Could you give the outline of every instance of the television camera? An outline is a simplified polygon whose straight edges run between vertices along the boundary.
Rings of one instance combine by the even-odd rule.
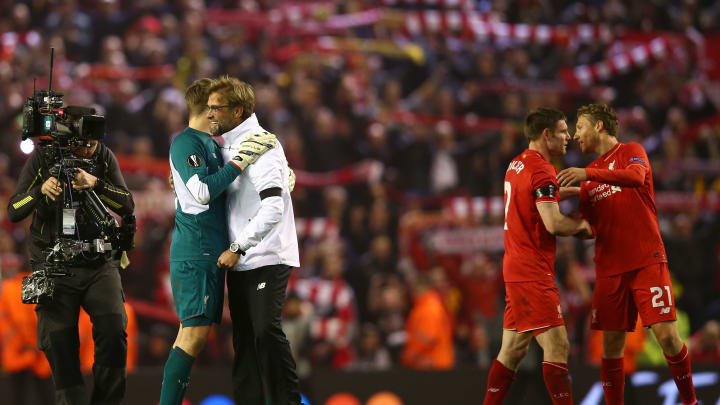
[[[52,90],[53,49],[51,49],[49,84],[48,90],[34,90],[33,96],[28,98],[23,107],[22,139],[35,138],[38,151],[41,155],[44,167],[50,175],[63,182],[64,192],[55,199],[57,232],[50,247],[43,251],[46,261],[35,265],[31,274],[22,279],[22,302],[29,304],[52,302],[56,278],[70,276],[67,267],[102,258],[119,258],[123,252],[133,248],[133,239],[136,228],[135,218],[132,214],[123,216],[120,223],[110,213],[93,189],[75,190],[71,186],[80,168],[89,173],[96,171],[98,164],[95,160],[76,155],[77,147],[91,147],[91,141],[103,139],[105,134],[105,118],[90,107],[70,106],[63,107],[63,94]],[[75,221],[79,211],[98,229],[92,239],[84,240]]]

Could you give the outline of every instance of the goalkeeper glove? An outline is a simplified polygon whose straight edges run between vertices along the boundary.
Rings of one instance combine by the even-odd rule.
[[[290,168],[289,169],[289,181],[288,186],[289,192],[292,192],[294,190],[296,181],[296,176],[294,171]]]
[[[242,171],[249,165],[255,162],[263,154],[274,147],[278,141],[275,135],[267,132],[262,132],[264,133],[252,135],[239,145],[237,153],[230,161],[232,163]]]

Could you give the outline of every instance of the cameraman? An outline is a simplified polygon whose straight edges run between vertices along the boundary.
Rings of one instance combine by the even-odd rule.
[[[54,302],[36,305],[38,320],[38,344],[50,363],[58,404],[119,404],[124,395],[126,383],[127,320],[117,258],[107,259],[104,254],[84,252],[67,265],[65,270],[72,275],[55,278]],[[50,176],[49,168],[54,162],[44,162],[43,154],[39,149],[29,158],[22,170],[16,191],[8,205],[8,216],[12,222],[21,221],[32,212],[30,255],[33,269],[46,262],[43,250],[52,247],[57,237],[58,226],[56,217],[58,198],[66,197],[76,201],[81,198],[79,190],[93,189],[106,206],[120,215],[132,214],[135,205],[122,176],[116,157],[108,148],[92,139],[83,146],[70,148],[74,157],[93,161],[89,173],[80,168],[75,169],[73,179],[66,168],[59,178]],[[93,371],[94,380],[92,396],[88,398],[80,368],[78,332],[78,316],[81,305],[92,319],[95,348]],[[100,231],[89,216],[79,207],[75,216],[78,238],[87,241],[100,237]]]

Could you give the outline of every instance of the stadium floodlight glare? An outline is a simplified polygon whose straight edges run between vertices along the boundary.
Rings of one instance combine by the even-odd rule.
[[[24,140],[19,143],[20,150],[25,154],[27,155],[32,153],[34,149],[35,146],[33,141],[29,138]]]

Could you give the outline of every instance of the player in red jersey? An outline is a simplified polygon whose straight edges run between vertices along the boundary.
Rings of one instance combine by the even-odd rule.
[[[544,350],[543,373],[546,385],[554,404],[573,404],[567,364],[569,344],[554,279],[554,267],[556,247],[555,235],[570,235],[593,236],[588,221],[572,219],[563,215],[559,209],[560,189],[557,184],[555,168],[549,162],[551,157],[564,155],[570,138],[565,115],[555,109],[539,108],[529,113],[525,121],[525,134],[529,141],[529,147],[509,163],[505,178],[505,253],[503,263],[503,273],[506,289],[506,302],[501,350],[491,368],[484,404],[501,404],[506,397],[518,366],[524,356],[533,337]]]
[[[585,168],[570,168],[562,170],[557,177],[560,186],[568,186],[580,182],[580,212],[590,222],[596,235],[595,255],[596,281],[593,298],[591,328],[603,331],[603,353],[601,377],[607,405],[623,404],[624,379],[623,358],[626,331],[633,331],[639,311],[644,326],[651,328],[663,350],[684,404],[697,404],[692,379],[690,362],[686,347],[677,332],[674,302],[664,245],[659,232],[655,205],[652,172],[646,152],[640,144],[633,142],[625,144],[617,140],[618,117],[608,105],[592,104],[578,109],[575,139],[579,142],[583,153],[595,153],[601,156]]]

